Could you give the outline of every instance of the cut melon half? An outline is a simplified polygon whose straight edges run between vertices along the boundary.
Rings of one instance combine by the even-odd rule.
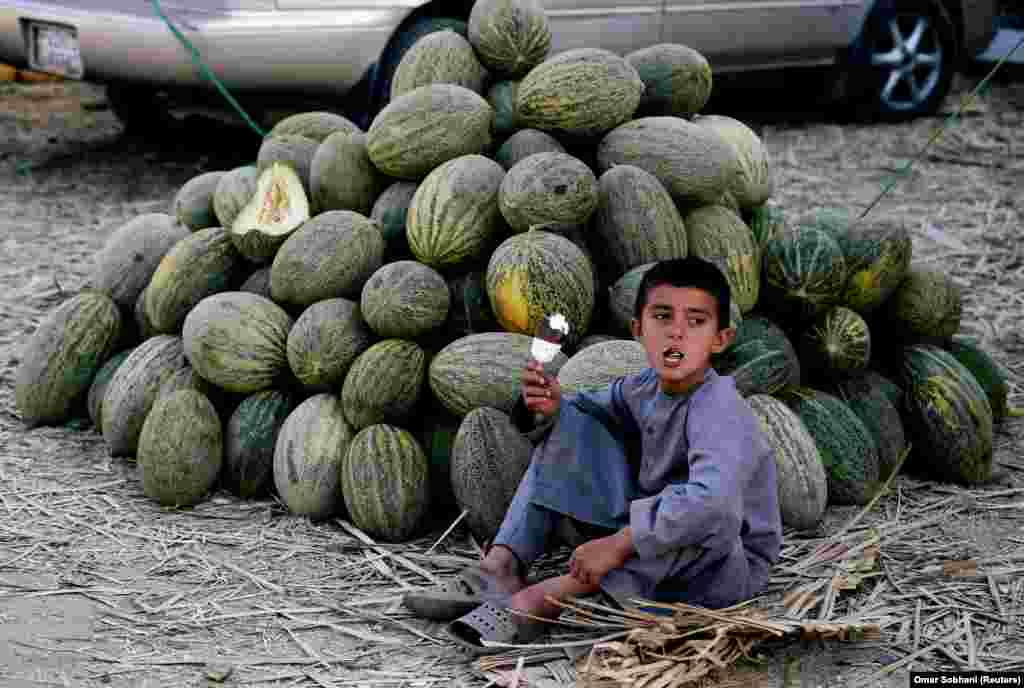
[[[275,162],[259,175],[255,193],[233,222],[230,231],[231,237],[237,249],[248,259],[258,263],[270,262],[280,245],[310,217],[310,204],[301,180],[294,168],[285,163]]]

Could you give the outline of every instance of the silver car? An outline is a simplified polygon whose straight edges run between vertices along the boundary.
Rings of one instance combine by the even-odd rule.
[[[231,108],[192,58],[200,55],[219,80],[258,121],[269,122],[289,112],[319,108],[345,112],[365,126],[387,101],[391,78],[404,51],[425,33],[451,26],[464,31],[473,0],[25,0],[0,0],[0,61],[28,64],[31,68],[107,84],[108,97],[116,113],[129,125],[152,127],[174,109],[223,113]],[[988,47],[994,33],[995,0],[630,0],[542,0],[553,31],[552,52],[584,46],[604,48],[622,54],[660,42],[684,43],[706,55],[715,74],[805,66],[834,67],[833,95],[862,115],[901,120],[934,112],[947,94],[953,74],[963,61]]]

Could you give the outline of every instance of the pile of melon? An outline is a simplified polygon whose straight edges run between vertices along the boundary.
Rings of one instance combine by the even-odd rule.
[[[551,54],[548,22],[536,0],[478,0],[466,25],[424,35],[405,53],[393,79],[390,101],[365,132],[337,113],[309,112],[283,118],[263,140],[252,165],[203,173],[183,184],[167,213],[141,214],[111,234],[97,256],[89,285],[50,312],[26,344],[16,376],[16,405],[26,425],[59,424],[86,413],[113,455],[134,459],[144,493],[163,505],[192,506],[219,488],[245,498],[275,497],[293,513],[316,519],[343,517],[377,538],[401,542],[461,510],[475,536],[492,537],[530,459],[534,438],[513,417],[531,336],[541,316],[561,311],[574,326],[564,354],[552,367],[566,394],[594,389],[648,366],[642,346],[630,337],[629,325],[640,277],[656,261],[695,254],[718,265],[732,285],[735,343],[713,361],[718,372],[733,376],[776,453],[783,520],[795,528],[814,528],[829,504],[865,504],[910,445],[909,468],[941,480],[979,483],[992,473],[993,425],[1007,415],[1007,377],[991,357],[960,333],[961,293],[949,276],[914,264],[911,238],[904,226],[828,216],[796,221],[773,202],[770,162],[758,134],[737,119],[702,112],[713,86],[708,60],[685,45],[660,44],[623,56],[590,47]]]

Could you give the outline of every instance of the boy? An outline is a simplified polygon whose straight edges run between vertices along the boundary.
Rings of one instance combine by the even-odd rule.
[[[437,594],[407,596],[405,604],[421,615],[441,618],[464,614],[448,625],[449,637],[473,652],[493,651],[480,641],[529,642],[549,625],[511,612],[510,608],[545,618],[556,618],[562,609],[548,600],[605,592],[625,606],[634,598],[685,602],[718,609],[749,599],[761,592],[780,553],[781,531],[774,458],[749,407],[737,392],[732,377],[720,376],[711,367],[710,356],[725,349],[736,334],[729,324],[729,285],[717,267],[696,257],[659,262],[646,273],[639,288],[631,326],[634,337],[644,344],[650,368],[614,381],[605,391],[562,399],[557,380],[543,375],[540,365],[529,363],[522,377],[527,409],[557,420],[547,438],[535,448],[530,466],[483,561]],[[565,529],[592,537],[574,549],[567,573],[528,586],[524,573],[544,551],[552,535]],[[640,437],[640,457],[630,457],[622,439]]]

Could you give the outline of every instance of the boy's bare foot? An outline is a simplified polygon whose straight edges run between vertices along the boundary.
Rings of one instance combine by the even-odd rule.
[[[479,564],[480,569],[492,577],[495,585],[500,592],[515,593],[526,587],[526,582],[520,573],[519,561],[513,552],[508,548],[502,545],[496,545],[491,547],[484,559]]]
[[[570,575],[566,574],[544,580],[520,590],[513,595],[510,602],[510,607],[539,617],[554,619],[558,617],[562,611],[561,607],[547,600],[549,596],[559,600],[572,596],[579,596],[592,594],[598,592],[601,588],[596,584],[585,584]]]

